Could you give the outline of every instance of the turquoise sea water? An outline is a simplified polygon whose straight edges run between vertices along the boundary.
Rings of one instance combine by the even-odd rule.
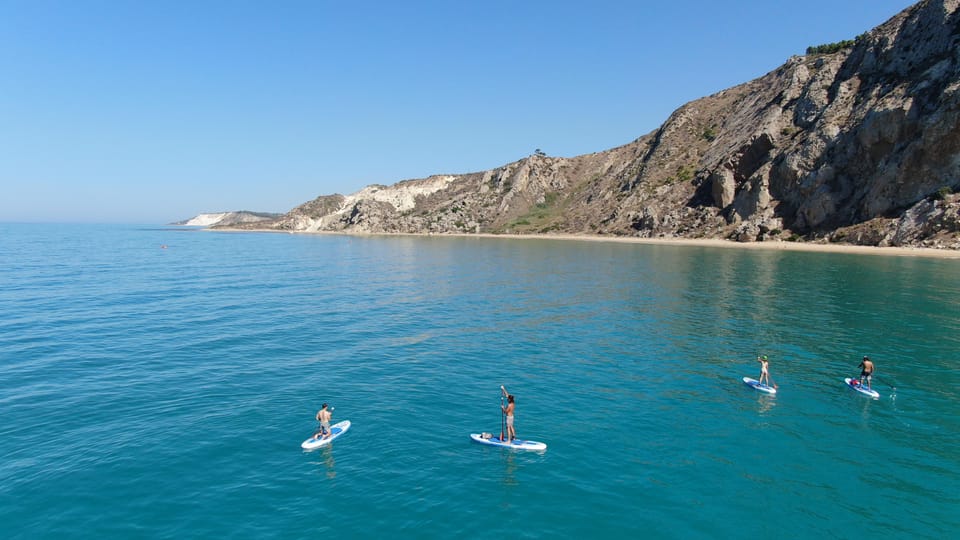
[[[960,531],[960,260],[537,240],[236,234],[149,227],[6,224],[0,226],[0,532],[3,538],[304,538],[308,537],[511,538],[947,538]],[[548,443],[546,453],[517,453],[472,443],[468,433],[500,430],[499,384],[517,396],[517,435]],[[354,427],[329,448],[307,453],[298,446],[315,428],[314,414],[324,400],[334,406],[334,421],[350,419]],[[871,400],[843,386],[865,353],[875,359],[880,400]],[[771,398],[743,385],[742,376],[757,377],[756,354],[768,354],[779,393]]]

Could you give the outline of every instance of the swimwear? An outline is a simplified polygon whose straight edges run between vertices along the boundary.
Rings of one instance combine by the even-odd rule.
[[[507,415],[506,418],[506,425],[510,427],[513,427],[514,423],[514,416],[512,415]]]

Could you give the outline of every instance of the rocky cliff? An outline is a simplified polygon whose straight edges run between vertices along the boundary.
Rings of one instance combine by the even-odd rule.
[[[243,211],[233,211],[231,212],[209,213],[200,214],[187,220],[171,223],[171,225],[184,226],[218,227],[228,227],[266,222],[272,222],[282,217],[284,214]]]
[[[825,53],[793,57],[776,70],[757,79],[682,106],[657,130],[619,148],[571,158],[552,157],[539,153],[493,170],[404,181],[391,186],[374,185],[350,196],[326,195],[296,208],[280,218],[252,226],[297,231],[447,233],[596,234],[647,237],[727,238],[742,241],[788,240],[841,242],[872,245],[913,245],[960,249],[960,179],[960,0],[926,0],[912,6],[880,26]]]

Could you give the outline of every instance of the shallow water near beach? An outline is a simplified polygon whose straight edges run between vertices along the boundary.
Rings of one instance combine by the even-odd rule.
[[[547,240],[218,233],[161,227],[0,224],[0,521],[4,538],[181,538],[185,537],[296,538],[328,534],[335,537],[848,538],[858,537],[945,538],[960,530],[960,374],[960,260]],[[517,396],[517,435],[549,444],[546,453],[520,453],[472,443],[470,432],[500,432],[500,384]],[[323,401],[334,406],[334,422],[350,419],[352,428],[329,447],[308,453],[299,447],[317,426],[313,416]],[[864,354],[876,361],[876,401],[844,386]],[[740,379],[759,376],[758,354],[768,354],[776,396],[753,391]]]

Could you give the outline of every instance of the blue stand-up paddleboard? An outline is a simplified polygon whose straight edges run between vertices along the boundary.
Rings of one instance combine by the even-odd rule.
[[[759,391],[764,392],[770,394],[776,394],[777,390],[773,387],[769,386],[749,377],[743,377],[743,382],[749,386]]]
[[[301,445],[301,448],[311,450],[327,445],[347,431],[348,431],[351,426],[350,420],[344,420],[331,426],[330,431],[331,433],[329,437],[325,438],[318,438],[316,435],[304,441]]]
[[[880,394],[876,391],[861,385],[859,379],[851,378],[845,378],[844,380],[847,386],[853,389],[862,394],[872,397],[876,399],[880,398]]]
[[[471,439],[478,443],[518,450],[530,450],[541,451],[546,450],[547,446],[544,442],[515,439],[511,441],[503,440],[496,436],[486,433],[470,433]]]

